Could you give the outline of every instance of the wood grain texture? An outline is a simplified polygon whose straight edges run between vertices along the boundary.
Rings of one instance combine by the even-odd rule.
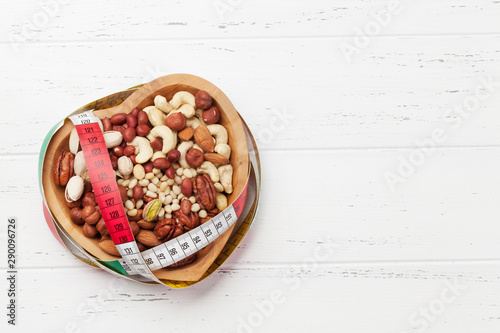
[[[500,112],[500,2],[492,0],[401,1],[403,10],[348,61],[340,49],[373,21],[373,13],[384,9],[390,1],[378,0],[254,1],[212,1],[197,4],[150,1],[135,3],[91,1],[63,4],[45,24],[25,36],[19,34],[42,8],[36,1],[0,2],[0,88],[0,106],[4,117],[0,123],[0,189],[1,221],[14,214],[19,218],[19,326],[10,331],[71,332],[71,322],[82,331],[112,331],[117,320],[130,331],[138,331],[136,316],[140,314],[141,332],[163,328],[171,331],[238,332],[238,324],[260,314],[256,302],[268,301],[273,290],[281,290],[285,298],[252,332],[420,332],[418,310],[437,303],[448,283],[456,280],[466,288],[433,319],[425,321],[425,332],[498,332],[500,328],[498,266],[500,262],[498,211],[500,176]],[[68,113],[93,100],[170,73],[192,73],[211,81],[223,90],[252,129],[262,153],[263,189],[259,214],[243,243],[216,274],[190,289],[180,290],[134,284],[81,264],[54,240],[43,220],[37,182],[37,155],[46,132]],[[447,136],[414,172],[392,191],[383,175],[397,170],[437,128]],[[465,117],[454,106],[466,103],[477,92],[487,92],[480,80],[492,77],[494,92]],[[327,240],[336,250],[316,266],[304,264]],[[220,3],[231,5],[221,16],[213,6]],[[6,228],[0,228],[0,245],[6,241]],[[5,260],[1,259],[0,274],[6,275]],[[0,329],[3,333],[6,323],[2,319]]]

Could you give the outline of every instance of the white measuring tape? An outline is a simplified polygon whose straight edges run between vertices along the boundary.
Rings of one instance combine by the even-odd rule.
[[[184,259],[205,247],[216,239],[231,227],[242,213],[246,198],[248,186],[248,180],[242,192],[233,203],[215,217],[194,229],[153,248],[140,252],[131,231],[129,222],[122,203],[116,180],[102,132],[99,126],[98,119],[90,110],[70,117],[77,130],[84,155],[90,180],[92,184],[98,205],[111,237],[122,258],[117,260],[129,275],[137,274],[153,281],[160,282],[151,271],[167,267]]]

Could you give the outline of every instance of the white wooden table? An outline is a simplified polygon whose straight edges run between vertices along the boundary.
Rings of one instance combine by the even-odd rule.
[[[116,332],[117,322],[127,332],[175,331],[192,332],[496,332],[500,330],[500,42],[500,2],[489,0],[402,0],[394,6],[394,1],[329,0],[313,1],[218,0],[188,4],[170,1],[0,1],[0,105],[3,118],[0,124],[1,282],[1,332]],[[89,101],[169,73],[192,73],[210,80],[228,95],[258,138],[263,166],[263,186],[260,213],[240,248],[211,278],[189,289],[177,290],[128,282],[79,263],[56,242],[43,220],[37,173],[38,152],[46,132],[67,114]],[[7,216],[19,218],[19,245],[18,315],[16,327],[6,325]],[[390,6],[394,14],[372,15]],[[359,37],[360,31],[368,31],[371,36]]]

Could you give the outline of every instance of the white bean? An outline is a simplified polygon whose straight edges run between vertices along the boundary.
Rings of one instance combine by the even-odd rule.
[[[154,168],[153,167],[153,172],[155,175],[160,173],[162,171],[160,169]]]
[[[133,197],[133,190],[131,189],[130,188],[127,192],[127,196],[129,197]]]
[[[124,180],[122,179],[118,179],[117,182],[118,185],[123,185]]]
[[[157,186],[152,183],[151,182],[148,186],[148,190],[153,192],[157,192],[158,189]]]
[[[154,173],[152,172],[148,173],[146,173],[145,178],[146,179],[150,180],[155,177]]]
[[[161,182],[163,183],[160,183],[160,190],[161,192],[165,192],[168,186],[169,185],[165,182]]]
[[[176,211],[180,209],[180,205],[178,204],[172,204],[171,207],[172,211]]]
[[[182,178],[178,176],[176,176],[175,179],[175,183],[180,185],[182,182]]]
[[[156,185],[160,182],[159,181],[158,177],[154,177],[151,181],[151,182]]]
[[[167,184],[170,186],[174,185],[175,181],[174,179],[170,179],[170,177],[167,181]]]
[[[139,209],[143,206],[144,202],[142,199],[139,199],[136,203],[136,208]]]
[[[169,178],[165,175],[161,177],[160,180],[160,181],[164,182],[168,180]]]
[[[128,185],[129,188],[132,189],[137,185],[138,181],[136,178],[133,178]]]
[[[176,174],[179,176],[181,176],[183,173],[184,169],[183,168],[179,168],[176,170]]]
[[[164,217],[165,213],[165,209],[162,207],[159,212],[158,215],[158,216],[160,219]]]
[[[179,199],[175,198],[177,199],[173,199],[172,201],[172,204],[179,204]]]
[[[137,209],[131,209],[133,210],[129,210],[127,213],[127,215],[131,216],[132,217],[136,216],[137,214]]]
[[[200,209],[200,207],[198,203],[194,203],[191,207],[191,211],[194,212],[198,212]]]
[[[139,185],[141,185],[143,187],[147,186],[149,184],[149,180],[147,179],[143,179],[139,181]]]
[[[165,207],[164,205],[165,211],[165,212],[169,214],[172,213],[172,209],[171,205],[166,205]]]
[[[165,197],[164,204],[168,204],[172,203],[173,199],[171,195],[168,195]]]
[[[126,208],[128,208],[130,210],[134,209],[135,205],[134,204],[131,200],[126,200],[124,204]]]
[[[172,215],[170,214],[165,214],[164,218],[166,218],[171,219],[172,217]]]
[[[181,200],[185,197],[184,194],[182,194],[182,193],[178,195],[177,198],[178,200],[183,201]]]
[[[148,190],[146,193],[146,196],[153,198],[156,198],[157,197],[157,193],[153,192]]]
[[[181,193],[181,189],[180,186],[176,185],[174,185],[172,189],[175,194],[178,195]]]
[[[184,176],[188,178],[192,178],[193,177],[192,173],[190,169],[184,169],[183,174]]]
[[[131,180],[127,179],[123,181],[121,185],[127,187],[129,185],[130,181]]]

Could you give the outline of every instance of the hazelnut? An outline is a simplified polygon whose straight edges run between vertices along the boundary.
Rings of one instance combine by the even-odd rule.
[[[207,92],[203,90],[199,90],[195,95],[195,102],[196,108],[199,108],[204,110],[209,109],[212,103],[212,99],[208,92]]]
[[[191,167],[196,168],[200,166],[203,163],[204,159],[203,153],[198,149],[194,148],[191,148],[186,155],[186,161]]]
[[[76,224],[80,225],[84,223],[84,221],[81,215],[82,211],[82,209],[78,207],[75,207],[71,209],[70,214],[70,219]]]
[[[90,206],[96,206],[95,194],[91,192],[87,192],[84,196],[82,200],[82,205],[83,207]]]
[[[202,112],[202,118],[206,125],[207,124],[208,125],[217,123],[219,121],[220,117],[220,113],[219,109],[215,106],[213,106],[209,108],[209,109]]]
[[[76,201],[74,201],[70,202],[66,201],[66,205],[70,208],[80,207],[82,206],[82,202],[81,198]]]
[[[91,238],[95,237],[98,233],[98,231],[96,227],[87,223],[86,222],[83,226],[82,230],[84,235],[89,238]]]
[[[101,235],[102,236],[110,235],[109,234],[109,232],[106,226],[105,222],[103,218],[101,218],[96,225],[96,228]]]
[[[99,220],[101,217],[100,211],[98,210],[96,206],[88,206],[84,207],[81,213],[82,218],[85,222],[87,224],[95,225]]]
[[[171,130],[176,131],[180,131],[185,128],[186,124],[186,118],[182,113],[178,112],[171,114],[167,117],[165,121],[165,125],[169,127]]]

